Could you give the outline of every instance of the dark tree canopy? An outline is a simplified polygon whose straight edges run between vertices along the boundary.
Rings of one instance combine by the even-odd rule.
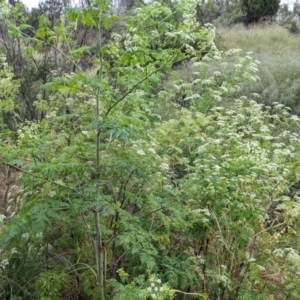
[[[242,9],[245,14],[246,22],[247,24],[251,23],[256,22],[263,17],[270,17],[274,16],[277,12],[280,6],[280,0],[242,0],[241,5],[242,3]]]

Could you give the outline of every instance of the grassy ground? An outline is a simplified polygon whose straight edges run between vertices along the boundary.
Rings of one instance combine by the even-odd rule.
[[[279,102],[291,107],[294,113],[300,114],[300,57],[299,53],[300,45],[300,35],[293,35],[289,33],[287,29],[277,24],[268,25],[264,24],[246,28],[241,25],[231,28],[217,28],[218,37],[217,42],[219,49],[225,51],[234,48],[239,48],[247,52],[252,51],[254,58],[261,62],[259,75],[262,81],[253,84],[244,88],[242,92],[247,95],[253,92],[258,92],[261,96],[261,101],[267,104],[274,102]]]

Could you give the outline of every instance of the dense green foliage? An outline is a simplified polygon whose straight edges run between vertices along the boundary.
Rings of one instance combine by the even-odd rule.
[[[242,9],[246,15],[245,17],[248,24],[251,23],[256,22],[263,17],[271,17],[275,16],[280,6],[280,0],[241,0],[241,3]]]
[[[212,25],[203,25],[199,22],[196,8],[201,2],[188,0],[170,4],[159,2],[140,6],[126,13],[120,13],[107,2],[97,1],[75,8],[65,4],[65,17],[51,15],[42,15],[31,24],[21,3],[12,8],[2,3],[0,9],[1,28],[0,93],[0,161],[2,166],[22,176],[10,194],[5,214],[0,216],[0,299],[56,300],[63,299],[146,299],[222,299],[226,300],[271,299],[298,299],[300,295],[299,213],[300,209],[297,185],[299,181],[300,139],[297,130],[300,120],[281,104],[273,102],[268,106],[255,102],[259,96],[252,91],[246,96],[240,94],[247,86],[259,82],[257,61],[248,53],[237,50],[220,51],[215,44],[215,32]]]

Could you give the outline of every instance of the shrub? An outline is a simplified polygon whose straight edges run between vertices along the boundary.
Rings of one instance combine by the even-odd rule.
[[[251,23],[256,22],[263,17],[273,17],[277,12],[280,6],[280,0],[268,0],[270,1],[262,0],[243,0],[241,1],[242,9],[246,15],[245,17],[246,21],[247,24]]]

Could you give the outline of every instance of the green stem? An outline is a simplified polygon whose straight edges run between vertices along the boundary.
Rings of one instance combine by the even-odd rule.
[[[95,253],[97,265],[97,279],[99,288],[99,292],[100,300],[105,300],[105,293],[104,276],[105,278],[104,269],[104,258],[105,250],[103,246],[100,219],[100,212],[98,208],[94,212],[94,216],[96,231],[96,242]],[[100,68],[98,74],[98,78],[100,83],[102,80],[102,74],[103,72],[102,67],[103,65],[102,60],[101,49],[102,45],[101,34],[101,18],[103,13],[102,10],[103,5],[102,0],[99,0],[98,4],[99,6],[98,26],[97,39],[97,43],[100,62]],[[97,134],[96,139],[96,170],[97,178],[96,195],[97,203],[101,196],[101,186],[100,182],[101,178],[100,157],[100,136],[101,135]],[[100,113],[100,99],[101,91],[99,87],[97,91],[96,108],[96,121],[99,125]]]

